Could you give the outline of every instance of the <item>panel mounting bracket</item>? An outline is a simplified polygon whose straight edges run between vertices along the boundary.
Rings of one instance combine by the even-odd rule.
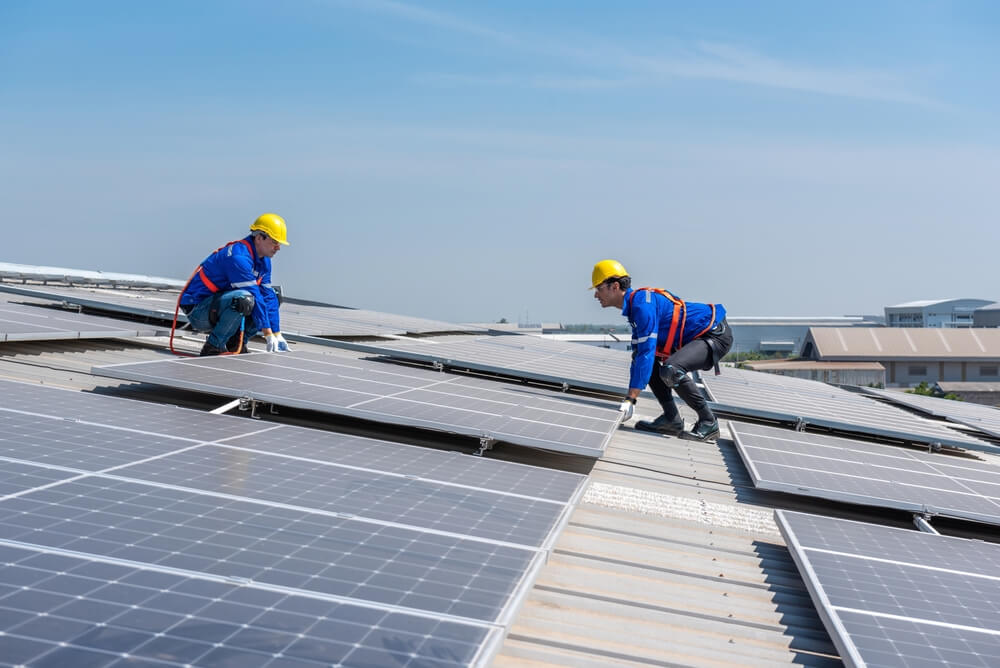
[[[482,456],[487,450],[492,450],[496,440],[491,437],[483,434],[480,438],[480,446],[478,450],[473,454],[476,456]]]
[[[935,453],[941,452],[942,448],[942,444],[939,442],[932,442],[928,444],[928,452]]]
[[[436,371],[440,372],[444,370],[444,366],[443,362],[436,360],[432,363],[432,368]]]
[[[239,410],[244,412],[250,410],[250,417],[254,419],[261,419],[256,411],[258,403],[252,396],[244,396],[239,398]]]
[[[563,381],[560,388],[562,392],[566,392],[570,389],[570,385],[567,382]]]
[[[799,432],[804,432],[807,425],[807,423],[805,419],[801,417],[797,417],[794,427],[794,431]]]
[[[931,515],[927,513],[916,513],[913,517],[913,524],[922,532],[928,533],[936,535],[940,535],[938,531],[930,524]]]

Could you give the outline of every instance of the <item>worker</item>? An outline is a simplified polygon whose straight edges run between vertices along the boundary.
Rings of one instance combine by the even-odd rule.
[[[273,213],[264,213],[250,225],[250,235],[225,245],[208,256],[197,269],[182,292],[180,304],[193,330],[210,333],[199,355],[204,356],[236,352],[241,339],[243,343],[238,352],[247,353],[246,340],[259,333],[265,337],[267,352],[288,352],[288,345],[280,331],[279,298],[271,283],[271,260],[283,245],[288,245],[286,224],[283,218]]]
[[[639,393],[649,384],[662,409],[662,414],[654,420],[637,422],[635,429],[703,441],[716,439],[719,432],[718,422],[689,373],[698,370],[718,369],[718,361],[731,349],[733,337],[725,318],[726,312],[722,304],[706,304],[681,300],[667,291],[651,288],[632,289],[630,275],[619,261],[607,259],[596,263],[592,273],[592,286],[600,306],[620,308],[632,327],[632,359],[627,396],[620,406],[625,415],[623,422],[631,419]],[[685,425],[672,396],[674,389],[699,418],[689,433],[684,432]]]

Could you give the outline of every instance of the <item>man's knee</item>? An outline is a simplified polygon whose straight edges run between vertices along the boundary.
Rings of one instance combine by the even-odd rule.
[[[253,295],[247,292],[244,292],[234,297],[231,302],[231,308],[237,312],[244,316],[249,316],[252,314],[254,306],[254,300]]]
[[[681,384],[686,377],[686,371],[679,367],[669,364],[665,364],[660,371],[660,376],[664,383],[669,388],[674,388]]]

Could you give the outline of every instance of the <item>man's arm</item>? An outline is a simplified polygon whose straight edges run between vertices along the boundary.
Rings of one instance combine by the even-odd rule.
[[[263,297],[257,283],[257,278],[253,272],[253,259],[243,244],[233,244],[227,253],[226,272],[227,277],[230,282],[228,289],[244,289],[251,293],[254,299],[254,305],[252,315],[254,322],[264,335],[270,332],[272,325],[266,310]]]
[[[652,301],[648,303],[636,297],[633,303],[632,312],[634,353],[631,365],[628,396],[633,399],[638,398],[641,391],[647,386],[652,371],[658,339],[658,326],[655,305]]]

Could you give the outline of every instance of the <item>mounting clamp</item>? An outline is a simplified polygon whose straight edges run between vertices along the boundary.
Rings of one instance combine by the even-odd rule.
[[[480,446],[478,450],[473,454],[476,456],[481,456],[487,451],[493,449],[493,445],[495,444],[496,440],[491,437],[483,434],[480,438]]]
[[[807,425],[807,422],[801,417],[797,417],[794,427],[794,431],[799,432],[804,432]]]
[[[439,371],[440,372],[444,370],[444,366],[443,362],[437,360],[432,363],[432,367],[435,371]]]
[[[261,419],[259,415],[256,412],[258,401],[251,396],[247,395],[239,398],[239,410],[245,412],[249,410],[250,412],[250,417],[254,419]]]

